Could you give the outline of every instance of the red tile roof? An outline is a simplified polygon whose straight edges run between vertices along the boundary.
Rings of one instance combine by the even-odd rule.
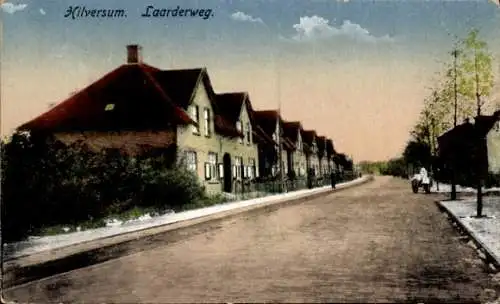
[[[20,126],[18,130],[59,131],[111,130],[168,129],[172,124],[188,124],[193,122],[185,111],[174,104],[173,100],[158,83],[152,75],[160,70],[145,64],[127,64],[119,67],[104,76],[84,89],[71,96],[47,112]],[[106,107],[111,104],[113,108],[107,111]]]
[[[188,106],[200,81],[204,84],[214,109],[215,131],[224,135],[233,137],[244,136],[236,128],[235,124],[228,121],[224,114],[226,110],[226,103],[215,103],[216,96],[205,68],[199,68],[179,70],[162,70],[142,63],[140,64],[127,64],[119,67],[47,112],[19,127],[20,130],[73,131],[96,130],[124,130],[163,129],[173,124],[183,124],[194,123],[186,112]],[[104,110],[108,104],[114,104],[114,108],[111,112]]]

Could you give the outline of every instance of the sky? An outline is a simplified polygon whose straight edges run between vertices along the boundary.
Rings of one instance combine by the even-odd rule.
[[[417,120],[425,98],[446,62],[451,60],[449,53],[456,39],[464,37],[473,26],[479,29],[481,38],[487,42],[494,56],[500,59],[500,8],[488,0],[461,1],[331,0],[151,0],[147,2],[126,0],[37,1],[33,0],[11,0],[0,5],[0,16],[3,30],[1,42],[1,135],[8,135],[19,125],[45,112],[51,104],[61,102],[72,93],[87,86],[126,61],[126,44],[141,44],[143,61],[160,69],[206,67],[216,92],[247,91],[256,110],[276,109],[280,103],[283,119],[301,121],[305,129],[314,129],[319,134],[333,139],[336,149],[353,157],[354,161],[369,160],[385,160],[399,155],[409,139],[409,132]],[[144,17],[148,4],[157,9],[200,9],[211,10],[208,18],[171,16]],[[90,9],[123,9],[126,16],[102,18],[64,16],[75,7]]]

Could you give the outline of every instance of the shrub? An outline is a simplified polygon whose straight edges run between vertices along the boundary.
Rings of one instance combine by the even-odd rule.
[[[12,136],[10,141],[1,143],[2,162],[1,167],[2,227],[4,242],[17,241],[31,234],[37,233],[49,226],[66,225],[74,225],[85,222],[100,223],[104,217],[130,210],[136,207],[162,210],[170,208],[181,209],[184,204],[191,204],[205,198],[204,190],[193,173],[179,166],[175,166],[166,154],[144,155],[138,158],[120,154],[118,150],[107,150],[100,153],[93,153],[78,143],[68,147],[46,137],[30,136],[17,133]]]

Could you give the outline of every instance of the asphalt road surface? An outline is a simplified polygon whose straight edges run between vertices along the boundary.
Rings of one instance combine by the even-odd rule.
[[[174,243],[24,285],[5,291],[5,298],[23,303],[72,302],[105,303],[256,302],[432,302],[478,303],[485,289],[493,287],[486,267],[478,262],[474,250],[465,244],[433,202],[438,196],[412,193],[407,181],[380,176],[370,183],[271,211],[247,214],[214,224],[203,232]]]

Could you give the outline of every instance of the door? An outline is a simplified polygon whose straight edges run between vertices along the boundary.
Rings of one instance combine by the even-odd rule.
[[[223,187],[223,191],[228,193],[232,192],[232,176],[231,167],[232,169],[231,162],[231,158],[229,154],[225,153],[223,157],[223,163],[224,177],[223,181],[224,185]]]

